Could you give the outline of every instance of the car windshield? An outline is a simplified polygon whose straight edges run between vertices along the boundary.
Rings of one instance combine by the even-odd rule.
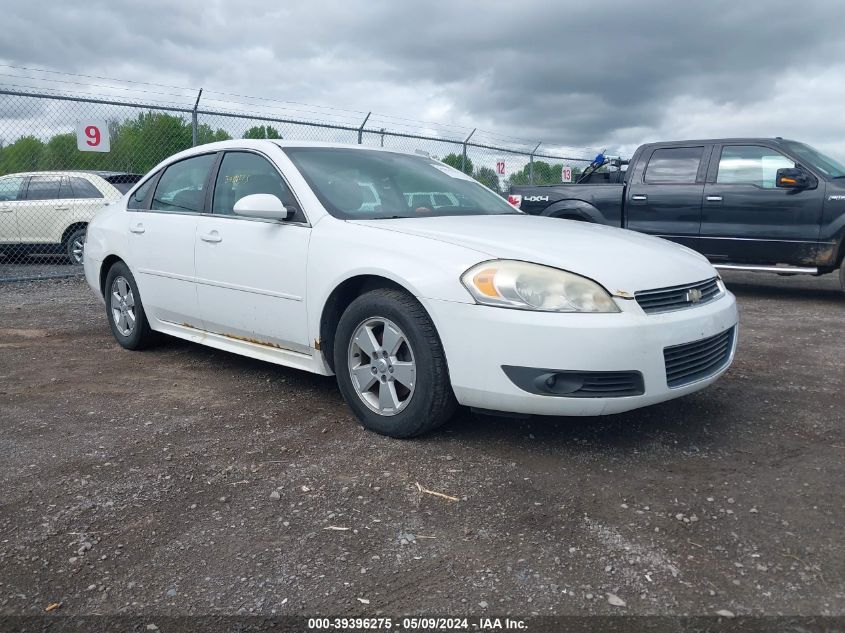
[[[784,144],[790,149],[793,154],[811,167],[821,172],[829,178],[840,178],[845,177],[845,166],[832,158],[805,144],[791,141],[786,141]]]
[[[462,215],[483,215],[516,214],[521,213],[500,197],[460,171],[433,159],[390,152],[340,148],[283,148],[329,213],[340,219],[376,219]]]

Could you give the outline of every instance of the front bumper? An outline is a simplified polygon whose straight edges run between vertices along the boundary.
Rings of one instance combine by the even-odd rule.
[[[679,387],[670,388],[667,383],[664,348],[709,338],[737,326],[738,316],[734,295],[727,291],[724,296],[707,304],[663,314],[646,315],[634,300],[615,299],[622,312],[611,314],[572,313],[568,314],[533,312],[435,300],[422,300],[434,321],[444,347],[453,388],[458,402],[466,406],[522,414],[585,416],[617,413],[683,396],[708,386],[727,370],[734,357],[737,337],[734,333],[727,362],[711,375]],[[534,394],[519,388],[506,374],[503,366],[531,367],[584,372],[641,372],[645,392],[636,396],[587,398]]]

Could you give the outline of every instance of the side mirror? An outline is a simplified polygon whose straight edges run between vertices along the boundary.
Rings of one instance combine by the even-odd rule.
[[[810,176],[802,168],[779,168],[776,173],[776,187],[780,188],[795,189],[804,189],[810,187],[812,183]]]
[[[279,198],[271,194],[260,193],[245,196],[236,201],[233,208],[233,212],[237,215],[274,220],[285,220],[293,216],[292,210],[285,206]]]

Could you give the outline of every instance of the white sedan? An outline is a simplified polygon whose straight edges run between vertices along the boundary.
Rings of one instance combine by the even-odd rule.
[[[525,215],[458,170],[422,156],[362,147],[242,139],[205,145],[182,152],[162,162],[121,200],[98,215],[88,227],[84,266],[88,284],[105,300],[110,327],[117,341],[128,350],[148,346],[159,332],[247,356],[324,375],[335,375],[345,400],[366,428],[395,437],[414,437],[446,422],[459,404],[481,410],[521,414],[580,416],[620,412],[682,396],[707,387],[729,368],[738,340],[736,302],[706,259],[688,249],[650,236],[608,227]]]

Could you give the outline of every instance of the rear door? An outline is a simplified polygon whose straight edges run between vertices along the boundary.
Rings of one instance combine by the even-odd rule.
[[[148,315],[158,320],[201,329],[195,280],[194,245],[198,216],[203,213],[210,169],[216,158],[215,152],[191,157],[169,165],[164,171],[140,187],[128,200],[127,227],[130,250],[130,267],[136,279]]]
[[[777,169],[795,166],[795,162],[777,149],[763,144],[726,144],[715,149],[713,163],[708,174],[703,207],[701,234],[701,250],[714,261],[753,263],[784,263],[791,264],[812,263],[818,245],[821,217],[824,201],[824,183],[816,180],[813,187],[800,190],[775,188],[775,180]]]
[[[288,185],[272,162],[262,154],[253,151],[240,150],[224,152],[209,200],[212,213],[199,217],[196,238],[196,269],[198,298],[201,316],[207,330],[228,337],[304,353],[309,353],[305,298],[307,254],[311,230]],[[297,208],[296,215],[285,222],[234,215],[233,206],[241,197],[258,193],[272,194],[280,198],[285,205]]]
[[[687,147],[669,147],[647,150],[629,178],[626,194],[626,228],[672,240],[699,251],[699,234],[701,219],[701,207],[707,166],[711,145],[692,145]]]
[[[60,193],[60,204],[63,208],[63,213],[67,213],[67,219],[64,223],[63,229],[73,223],[81,222],[88,223],[104,206],[105,196],[95,185],[86,178],[81,176],[65,176],[62,181],[62,187]]]
[[[17,224],[20,235],[21,242],[29,244],[39,244],[58,243],[61,238],[61,230],[58,226],[67,214],[69,201],[60,199],[62,177],[57,175],[32,175],[29,180],[25,196],[25,203],[18,206],[17,213]]]

